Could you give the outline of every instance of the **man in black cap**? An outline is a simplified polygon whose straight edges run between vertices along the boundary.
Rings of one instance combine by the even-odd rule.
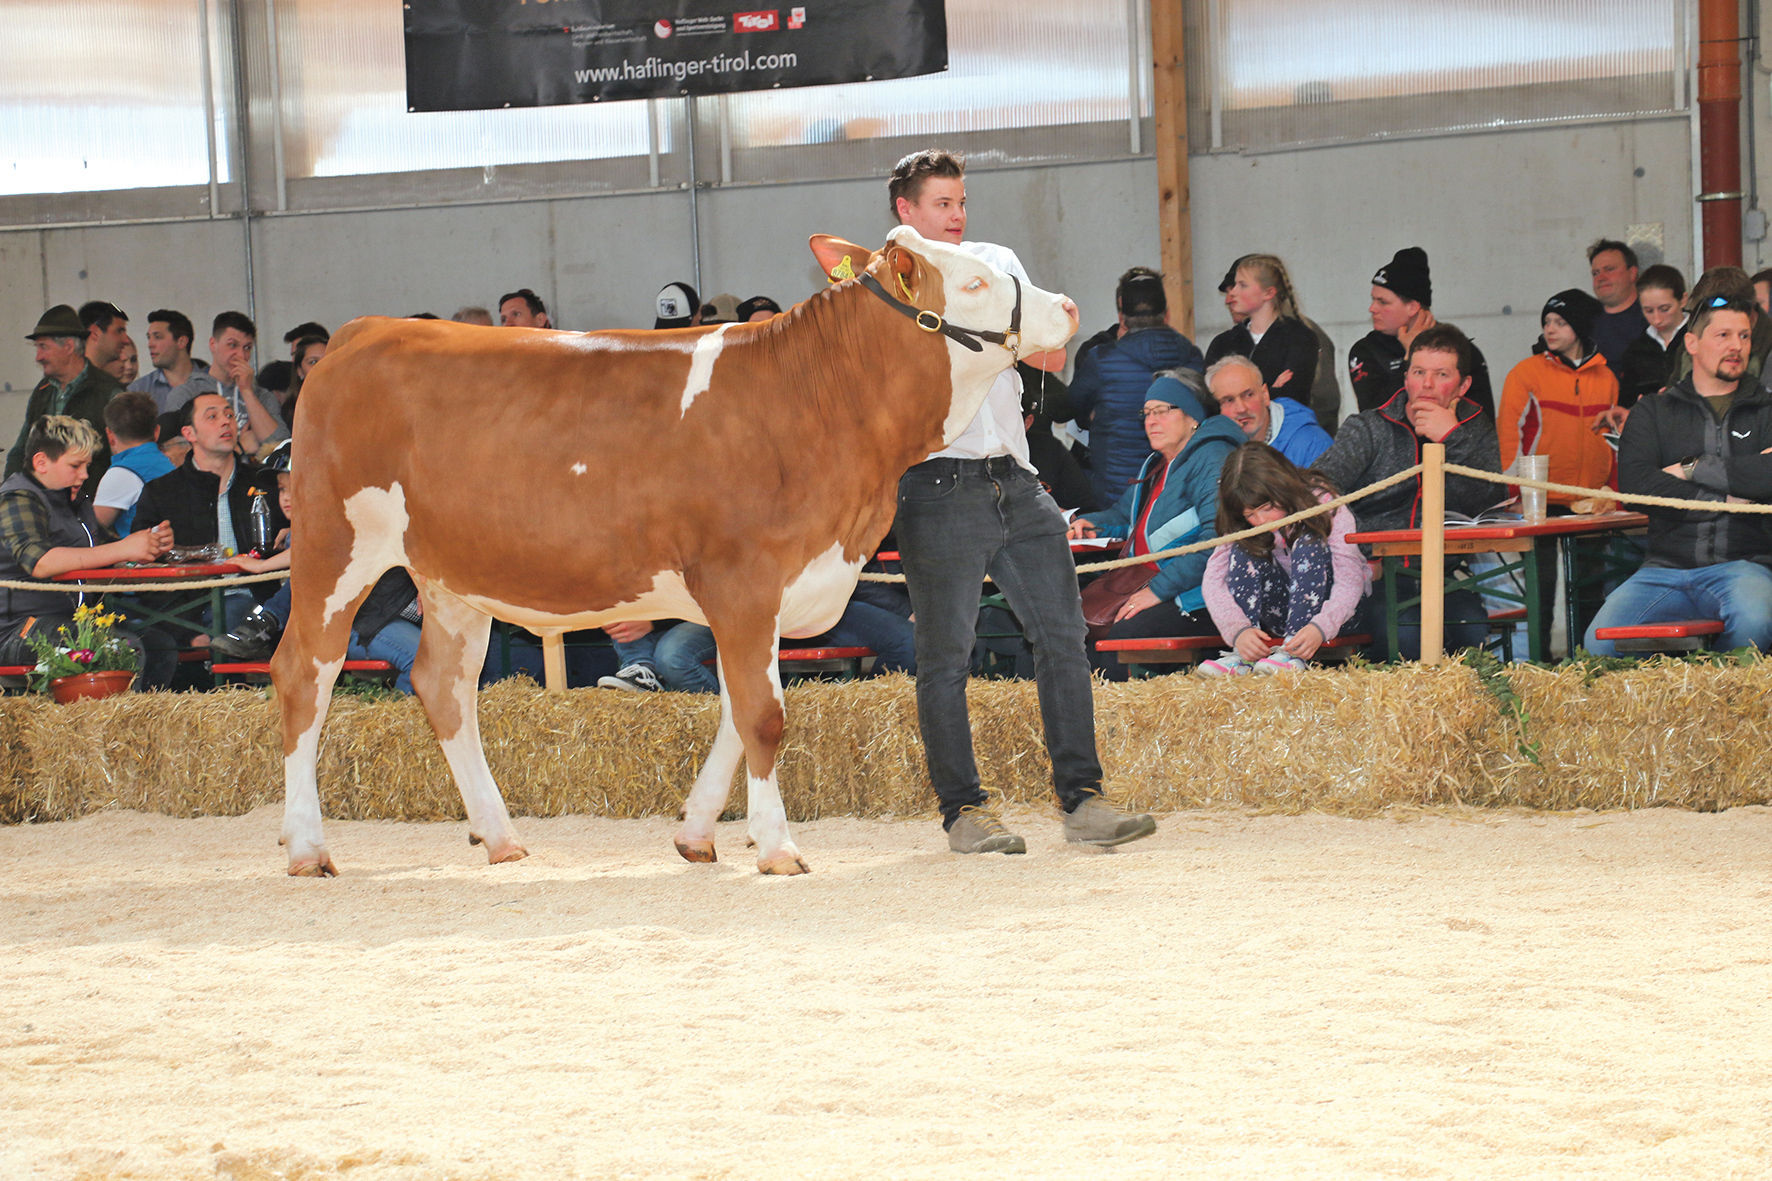
[[[1432,290],[1428,258],[1423,248],[1412,246],[1397,251],[1392,260],[1373,274],[1369,309],[1373,330],[1350,347],[1348,357],[1349,380],[1355,392],[1358,412],[1382,407],[1403,389],[1407,351],[1416,336],[1437,322],[1431,310]],[[1465,397],[1477,404],[1493,422],[1494,400],[1485,358],[1471,343],[1471,385]]]
[[[47,310],[27,338],[36,344],[36,361],[45,376],[32,390],[18,437],[7,456],[5,476],[24,470],[28,462],[25,447],[31,425],[44,415],[63,414],[90,424],[99,440],[104,440],[104,407],[122,387],[111,375],[87,360],[86,351],[90,331],[74,308],[63,303]],[[91,453],[88,475],[81,488],[80,496],[88,502],[110,460],[103,443]]]
[[[1169,325],[1162,275],[1148,267],[1134,267],[1121,276],[1116,290],[1119,338],[1089,351],[1078,360],[1070,388],[1070,405],[1077,423],[1090,431],[1091,480],[1097,504],[1114,504],[1135,479],[1151,450],[1143,425],[1144,397],[1156,373],[1183,368],[1200,374],[1205,366],[1199,347]]]

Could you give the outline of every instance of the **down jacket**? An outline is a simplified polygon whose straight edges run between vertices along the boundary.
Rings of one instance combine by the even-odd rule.
[[[1151,553],[1216,537],[1218,487],[1224,462],[1246,439],[1234,422],[1222,416],[1213,416],[1200,425],[1170,465],[1146,524],[1147,540]],[[1148,588],[1161,600],[1172,601],[1184,611],[1195,612],[1205,607],[1201,585],[1211,550],[1164,559]],[[1149,480],[1162,456],[1150,452],[1136,479],[1112,508],[1081,516],[1096,526],[1101,536],[1124,539],[1130,535],[1143,511]]]

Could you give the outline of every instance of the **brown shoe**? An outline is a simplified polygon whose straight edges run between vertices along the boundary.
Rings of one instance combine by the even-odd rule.
[[[1022,854],[1026,852],[1026,843],[1022,837],[1009,831],[995,811],[987,807],[965,806],[948,831],[949,846],[953,851],[965,854],[986,853]]]
[[[1151,835],[1156,829],[1154,818],[1148,814],[1131,814],[1115,806],[1099,795],[1090,795],[1062,819],[1066,841],[1105,847],[1118,845]]]

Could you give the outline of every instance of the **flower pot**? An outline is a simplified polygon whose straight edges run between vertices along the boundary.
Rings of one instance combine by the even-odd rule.
[[[110,670],[63,677],[52,680],[49,686],[51,694],[56,702],[63,703],[85,698],[101,698],[124,692],[129,688],[135,676],[135,672],[124,670]]]

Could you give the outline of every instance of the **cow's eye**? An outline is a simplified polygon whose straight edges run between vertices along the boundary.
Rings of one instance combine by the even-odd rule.
[[[974,278],[964,286],[963,290],[968,293],[972,293],[981,289],[985,286],[984,281],[980,278]]]

